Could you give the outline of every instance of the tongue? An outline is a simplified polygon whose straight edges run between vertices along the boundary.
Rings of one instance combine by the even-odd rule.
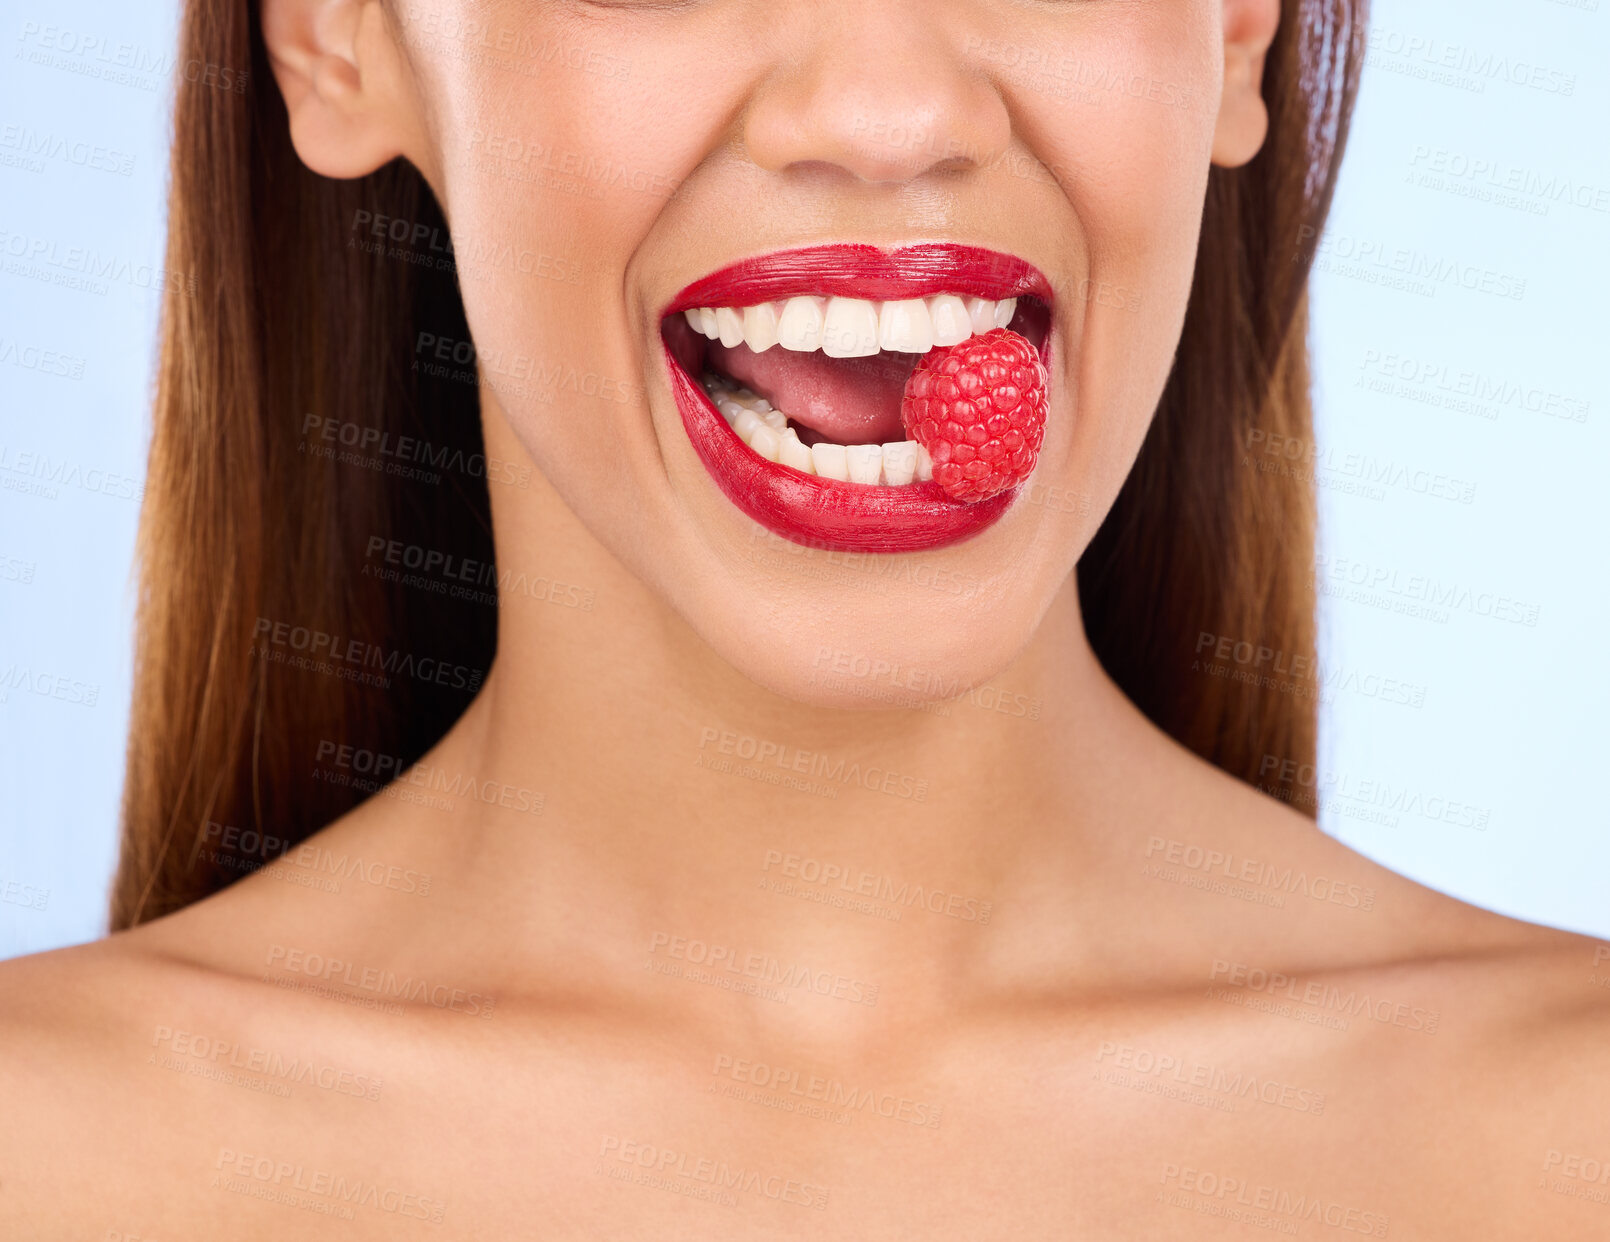
[[[819,351],[797,352],[775,346],[758,354],[741,344],[730,348],[711,342],[706,359],[711,368],[747,386],[793,420],[824,439],[841,444],[886,443],[906,440],[900,406],[905,384],[921,355],[885,352],[862,358],[831,358]]]

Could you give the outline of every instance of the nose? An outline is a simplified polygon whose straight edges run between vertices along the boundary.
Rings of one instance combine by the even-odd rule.
[[[1011,139],[1011,116],[992,82],[969,61],[968,46],[979,41],[945,26],[944,15],[951,6],[939,0],[807,0],[791,5],[771,0],[785,36],[773,44],[795,49],[758,88],[743,120],[743,137],[749,159],[769,172],[831,166],[867,183],[905,183],[929,173],[984,167],[1006,152]]]

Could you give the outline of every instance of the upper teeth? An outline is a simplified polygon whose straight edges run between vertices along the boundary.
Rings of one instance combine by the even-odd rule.
[[[948,346],[1011,323],[1018,299],[995,300],[946,294],[927,297],[877,302],[859,298],[802,296],[740,308],[720,307],[689,308],[683,315],[696,331],[729,347],[742,343],[755,352],[763,352],[775,345],[797,352],[821,351],[831,357],[862,357],[886,351],[924,354],[936,346]]]

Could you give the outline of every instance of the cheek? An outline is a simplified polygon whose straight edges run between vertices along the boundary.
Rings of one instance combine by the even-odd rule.
[[[461,293],[483,371],[526,449],[551,479],[617,463],[644,438],[614,434],[642,401],[641,326],[630,317],[623,273],[684,175],[676,154],[645,119],[655,113],[619,58],[573,34],[527,34],[525,43],[560,47],[567,59],[530,73],[447,60],[432,65],[439,101],[441,192],[451,222]]]
[[[1078,44],[1064,49],[1069,79],[1056,94],[1041,90],[1021,112],[1036,132],[1032,139],[1062,183],[1084,248],[1083,278],[1061,298],[1072,348],[1063,357],[1064,377],[1076,401],[1071,450],[1074,471],[1083,478],[1099,513],[1111,503],[1133,463],[1173,363],[1192,283],[1216,111],[1220,68],[1210,29],[1181,32],[1173,6],[1166,17],[1116,23],[1111,32],[1084,32]]]

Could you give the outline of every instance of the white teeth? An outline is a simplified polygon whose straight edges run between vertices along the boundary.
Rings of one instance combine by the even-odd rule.
[[[846,446],[848,461],[849,481],[867,485],[876,485],[880,479],[882,467],[881,445],[858,444]]]
[[[883,350],[912,353],[927,353],[936,343],[933,323],[928,305],[922,298],[884,302],[878,316],[878,345]]]
[[[974,334],[983,334],[993,329],[995,325],[994,321],[996,304],[993,300],[973,296],[965,301]]]
[[[932,463],[926,451],[916,441],[846,445],[822,441],[807,446],[783,413],[751,391],[715,374],[707,374],[702,382],[713,403],[743,441],[756,455],[805,474],[864,485],[902,486],[932,477]]]
[[[755,429],[748,442],[750,449],[766,460],[777,462],[782,442],[782,435],[771,427],[763,424]]]
[[[816,474],[812,450],[798,439],[797,434],[793,428],[788,428],[784,431],[778,458],[779,463],[806,474]]]
[[[738,313],[726,306],[716,309],[715,315],[720,343],[724,346],[730,348],[744,342],[745,337],[743,323]]]
[[[779,343],[783,348],[798,352],[811,352],[821,348],[824,317],[825,299],[807,296],[800,296],[788,299],[778,324]]]
[[[883,481],[890,485],[904,485],[912,482],[915,474],[917,443],[912,440],[894,443],[885,443],[882,447],[882,463]]]
[[[822,337],[822,351],[829,357],[862,357],[874,355],[879,352],[879,317],[876,305],[864,299],[833,297],[828,301]]]
[[[832,443],[819,442],[809,446],[816,473],[822,477],[849,482],[848,457],[848,450],[846,446]]]
[[[966,305],[960,297],[953,295],[938,295],[928,300],[928,310],[932,326],[933,345],[940,347],[958,344],[972,336],[972,325]]]
[[[1020,300],[943,295],[878,302],[858,298],[803,295],[747,307],[690,308],[682,312],[690,327],[730,349],[742,343],[758,354],[778,345],[795,353],[821,350],[830,358],[869,357],[883,351],[920,355],[1011,324]],[[709,371],[701,381],[713,404],[743,442],[758,456],[804,474],[862,485],[899,487],[933,480],[933,463],[929,452],[915,441],[844,445],[821,441],[806,446],[784,412],[737,381]]]
[[[691,327],[730,349],[741,343],[758,354],[778,345],[795,352],[823,351],[827,356],[839,358],[872,356],[881,351],[924,354],[933,348],[954,345],[1012,322],[1019,299],[992,299],[945,294],[880,302],[857,298],[804,295],[742,308],[723,307],[690,309],[683,312]]]
[[[755,353],[764,352],[779,342],[778,313],[773,303],[763,303],[756,306],[747,307],[743,311],[742,326],[744,343]]]

